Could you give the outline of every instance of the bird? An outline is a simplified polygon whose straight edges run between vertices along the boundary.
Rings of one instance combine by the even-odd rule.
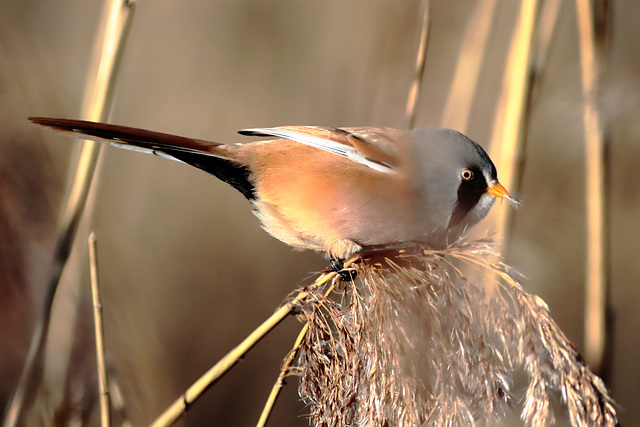
[[[437,250],[456,242],[487,215],[497,198],[506,200],[516,207],[520,205],[499,182],[495,165],[481,146],[458,131],[434,126],[407,130],[379,127],[349,127],[289,126],[243,129],[238,134],[266,138],[259,141],[225,144],[107,123],[44,117],[29,117],[33,124],[94,140],[105,140],[118,147],[148,153],[185,163],[207,172],[238,190],[250,203],[263,228],[272,236],[295,248],[317,251],[334,260],[344,260],[356,253],[416,244]]]

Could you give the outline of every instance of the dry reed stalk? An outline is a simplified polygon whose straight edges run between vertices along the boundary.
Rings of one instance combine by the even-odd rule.
[[[243,356],[297,307],[300,302],[309,297],[309,290],[317,288],[322,286],[336,277],[336,271],[324,274],[305,290],[298,291],[293,298],[289,298],[279,309],[256,329],[236,347],[232,350],[191,386],[168,408],[150,425],[154,427],[162,427],[171,425],[176,422],[197,399],[210,387],[236,364]],[[358,258],[354,257],[343,264],[345,268],[349,268]]]
[[[286,357],[282,365],[280,372],[264,407],[256,427],[264,427],[266,424],[281,390],[284,384],[284,380],[287,375],[291,375],[290,368],[308,330],[309,325],[306,322],[298,335],[292,348]],[[339,275],[333,275],[332,283],[325,293],[325,297],[328,297],[334,290],[339,278]],[[354,261],[352,260],[346,264],[349,265]]]
[[[312,426],[368,425],[499,425],[506,410],[519,401],[511,389],[513,373],[522,372],[529,378],[520,416],[527,426],[546,426],[554,421],[549,395],[558,393],[566,405],[573,426],[614,426],[616,422],[614,403],[601,380],[587,368],[577,351],[550,316],[547,306],[540,298],[524,291],[517,280],[517,274],[498,259],[492,241],[481,240],[455,245],[441,251],[377,254],[364,258],[356,266],[357,280],[344,284],[328,299],[321,288],[310,289],[308,298],[299,301],[301,319],[310,325],[299,350],[300,394],[309,406]],[[477,268],[473,275],[462,275],[463,266]],[[496,279],[487,286],[486,275]]]
[[[449,95],[444,110],[441,122],[443,127],[453,128],[463,133],[467,130],[470,112],[476,90],[488,38],[495,11],[497,0],[486,0],[478,3],[475,12],[471,15],[459,54]]]
[[[150,426],[159,427],[169,426],[176,422],[188,409],[210,387],[227,372],[254,346],[269,332],[281,322],[295,307],[298,300],[303,299],[307,297],[307,291],[301,291],[289,302],[281,307],[270,317],[257,328],[235,348],[228,353],[208,371],[194,383],[159,416]]]
[[[19,422],[25,399],[36,388],[39,381],[37,377],[41,372],[41,364],[49,327],[53,302],[63,270],[67,262],[79,223],[84,209],[97,162],[99,145],[89,140],[83,145],[78,162],[74,170],[66,205],[60,222],[53,264],[42,313],[33,335],[20,379],[5,415],[3,426],[14,426]],[[104,35],[102,43],[96,45],[94,60],[97,75],[89,74],[88,85],[93,88],[87,95],[83,109],[83,117],[92,120],[106,120],[112,104],[115,80],[132,15],[133,5],[130,0],[114,0],[110,3],[105,3],[103,18]]]
[[[308,330],[308,324],[305,324],[298,335],[291,350],[290,350],[283,363],[279,374],[273,386],[269,396],[266,402],[258,422],[257,422],[256,427],[264,427],[266,424],[272,411],[280,391],[284,385],[285,376],[291,375],[290,369],[305,336]]]
[[[590,366],[599,373],[603,365],[606,339],[606,297],[607,291],[606,268],[606,240],[604,226],[605,207],[604,186],[605,167],[604,160],[604,129],[598,108],[598,86],[599,72],[594,25],[594,14],[591,2],[587,0],[576,0],[576,5],[579,33],[583,105],[584,139],[586,158],[585,188],[586,196],[586,220],[587,248],[585,294],[585,357]]]
[[[542,3],[535,38],[535,44],[532,48],[534,52],[531,58],[531,62],[529,67],[524,102],[522,123],[520,133],[522,137],[520,141],[517,158],[513,159],[514,165],[513,191],[517,193],[522,187],[522,181],[524,173],[526,158],[526,147],[527,141],[526,137],[529,127],[532,108],[536,101],[542,82],[550,48],[556,32],[558,19],[562,3],[560,0],[547,0]],[[510,219],[507,219],[505,227],[510,227]],[[507,217],[513,213],[506,212]]]
[[[417,111],[417,104],[420,96],[425,67],[429,33],[430,8],[430,4],[429,0],[423,0],[422,5],[423,11],[419,41],[416,58],[415,73],[413,82],[409,92],[406,109],[407,125],[407,129],[413,129],[415,123]]]
[[[104,334],[101,297],[100,297],[98,273],[97,242],[96,235],[92,232],[89,237],[88,241],[89,247],[91,284],[93,307],[96,353],[96,359],[99,388],[99,396],[101,427],[108,427],[111,425],[110,418],[110,405],[109,386],[107,372],[105,355]]]
[[[521,164],[522,148],[524,137],[524,120],[527,115],[527,97],[530,80],[532,48],[540,0],[523,0],[518,21],[513,39],[510,47],[508,61],[491,139],[490,154],[500,172],[500,182],[511,191],[518,191],[515,185],[518,181],[519,168]],[[505,234],[510,225],[511,209],[501,209],[492,214],[497,241],[504,241]]]

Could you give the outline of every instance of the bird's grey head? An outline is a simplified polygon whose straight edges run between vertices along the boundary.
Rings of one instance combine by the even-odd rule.
[[[412,131],[411,149],[414,183],[421,209],[428,220],[426,234],[436,236],[439,241],[429,242],[435,246],[442,246],[457,240],[464,231],[477,223],[486,216],[495,201],[495,197],[487,193],[488,187],[497,182],[497,174],[495,166],[484,150],[475,142],[455,130],[440,128],[420,128]]]

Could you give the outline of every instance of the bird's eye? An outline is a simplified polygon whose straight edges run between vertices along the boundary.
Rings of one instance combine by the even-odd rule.
[[[473,179],[474,175],[472,171],[468,169],[466,169],[461,172],[461,178],[466,181]]]

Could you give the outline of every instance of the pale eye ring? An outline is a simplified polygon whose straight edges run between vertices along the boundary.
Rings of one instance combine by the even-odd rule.
[[[462,171],[461,171],[460,175],[463,181],[469,181],[473,179],[474,175],[473,171],[469,170],[470,169],[466,169]]]

